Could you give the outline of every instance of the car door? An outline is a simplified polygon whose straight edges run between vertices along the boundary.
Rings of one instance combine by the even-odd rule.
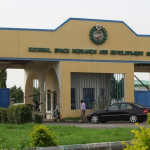
[[[119,113],[118,118],[120,120],[129,120],[129,116],[131,112],[133,109],[131,105],[127,103],[121,103],[120,105],[120,109],[118,111],[118,115]]]
[[[101,119],[104,120],[109,121],[113,121],[118,120],[118,115],[119,105],[121,104],[118,103],[116,104],[114,104],[109,107],[105,110],[105,113],[101,114]]]

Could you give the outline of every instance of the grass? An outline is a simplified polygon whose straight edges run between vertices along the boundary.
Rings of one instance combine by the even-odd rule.
[[[48,126],[47,124],[47,126],[50,130],[50,131],[54,132],[54,136],[55,135],[57,140],[58,140],[59,145],[68,145],[77,144],[96,143],[104,142],[121,141],[132,140],[134,136],[133,133],[129,132],[134,128],[126,128],[106,129],[98,129],[84,128],[72,126]],[[3,147],[8,148],[15,148],[17,144],[24,144],[29,146],[30,141],[31,143],[31,137],[30,139],[29,133],[33,131],[33,126],[36,124],[30,123],[26,124],[20,125],[0,124],[0,139],[5,139],[5,142],[1,142],[3,141],[1,140],[0,145],[2,147],[2,144],[6,143]]]
[[[29,132],[32,132],[33,130],[33,126],[36,124],[32,124],[32,123],[30,124],[17,125],[13,124],[14,125],[8,124],[0,124],[0,148],[17,148],[15,147],[19,144],[20,145],[24,143],[24,144],[29,145],[29,144],[31,140],[29,136]]]
[[[121,141],[132,140],[134,136],[133,133],[129,132],[134,128],[125,128],[107,129],[96,129],[84,128],[72,126],[48,126],[49,129],[54,132],[54,133],[58,139],[59,143],[59,145],[69,145],[78,144],[95,143],[108,142],[117,141]]]
[[[67,117],[62,119],[65,121],[66,120],[78,121],[81,120],[81,117]]]

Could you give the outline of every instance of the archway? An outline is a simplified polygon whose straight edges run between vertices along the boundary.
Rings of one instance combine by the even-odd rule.
[[[58,80],[57,75],[54,69],[52,67],[47,71],[46,78],[46,87],[45,89],[47,94],[46,97],[46,111],[49,112],[53,113],[56,108],[57,108],[60,113],[60,93],[59,84]]]
[[[37,76],[34,72],[30,72],[32,73],[29,73],[26,81],[25,88],[25,95],[26,99],[25,97],[25,103],[28,104],[33,104],[33,99],[34,97],[33,96],[29,97],[27,96],[32,95],[33,95],[36,87],[37,90],[39,86],[39,85],[38,81]]]

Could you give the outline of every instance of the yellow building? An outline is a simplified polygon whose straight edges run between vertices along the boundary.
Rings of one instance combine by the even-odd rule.
[[[89,113],[93,108],[93,104],[99,99],[103,97],[108,101],[112,99],[119,101],[134,102],[134,71],[142,72],[146,71],[149,72],[149,68],[146,64],[150,63],[150,35],[137,35],[128,25],[121,21],[100,20],[86,19],[70,18],[54,30],[32,29],[10,28],[0,28],[0,68],[20,68],[25,70],[25,79],[24,77],[25,93],[26,96],[33,94],[33,80],[38,80],[41,93],[47,92],[46,97],[43,93],[40,97],[40,101],[44,103],[41,107],[41,112],[53,112],[57,105],[61,118],[68,117],[73,117],[80,116],[80,100],[83,99],[86,103],[87,109],[86,113]],[[32,104],[33,97],[25,98],[25,103]]]

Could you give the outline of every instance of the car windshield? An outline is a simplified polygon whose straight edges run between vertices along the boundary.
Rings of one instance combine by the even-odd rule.
[[[144,106],[140,105],[141,104],[134,103],[135,105],[141,108],[146,108]]]

